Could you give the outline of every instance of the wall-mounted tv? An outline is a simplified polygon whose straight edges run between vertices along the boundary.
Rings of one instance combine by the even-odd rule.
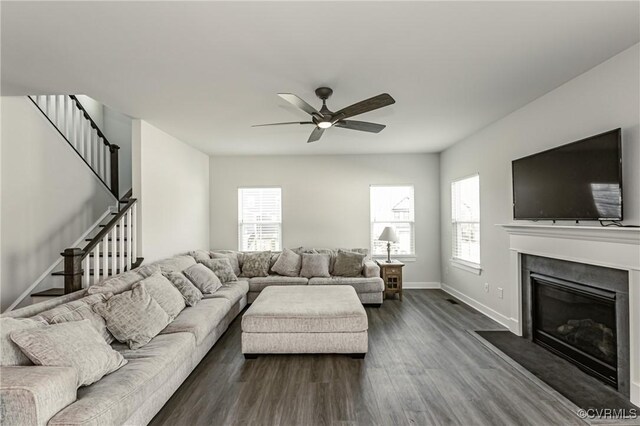
[[[617,129],[512,161],[513,197],[514,219],[529,220],[623,220],[622,192],[621,129]]]

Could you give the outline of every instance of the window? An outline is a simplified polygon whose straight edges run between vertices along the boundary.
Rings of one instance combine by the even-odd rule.
[[[452,207],[451,211],[452,219],[452,259],[455,265],[456,262],[470,268],[475,272],[479,273],[480,269],[480,209],[479,194],[480,190],[479,181],[479,174],[452,182],[451,187],[451,193]]]
[[[411,257],[415,256],[414,213],[414,186],[370,186],[371,239],[372,256],[387,256],[387,242],[377,240],[385,227],[389,226],[393,227],[400,242],[391,244],[391,254],[400,256],[405,255]]]
[[[282,220],[281,209],[281,188],[238,188],[238,218],[239,229],[238,233],[239,251],[276,251],[281,250]]]

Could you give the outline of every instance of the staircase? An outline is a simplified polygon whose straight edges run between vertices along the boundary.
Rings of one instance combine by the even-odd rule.
[[[144,259],[137,257],[136,214],[136,199],[131,197],[131,190],[119,198],[119,189],[118,146],[110,143],[75,95],[29,96],[29,98],[101,182],[113,195],[115,204],[110,215],[89,232],[81,247],[65,248],[61,255],[62,268],[50,274],[63,279],[63,283],[60,287],[30,294],[34,302],[80,290],[112,276],[139,266]]]

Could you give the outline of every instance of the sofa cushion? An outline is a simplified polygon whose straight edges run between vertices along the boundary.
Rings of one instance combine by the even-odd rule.
[[[244,295],[246,295],[249,290],[249,282],[245,280],[241,280],[230,282],[225,284],[213,294],[207,295],[206,294],[205,299],[212,298],[223,298],[229,300],[233,306],[240,301]]]
[[[146,290],[149,294],[160,306],[168,315],[170,320],[173,320],[186,306],[182,293],[158,270],[158,272],[147,278],[135,284],[132,288],[135,289],[140,285],[144,285]]]
[[[93,305],[100,302],[104,302],[113,295],[110,293],[97,293],[99,294],[90,295],[81,299],[63,304],[44,312],[40,313],[35,319],[42,320],[49,324],[55,324],[86,319],[90,320],[93,327],[100,333],[107,343],[111,343],[114,339],[110,332],[107,330],[105,320],[93,310]]]
[[[199,263],[201,263],[213,271],[217,277],[218,277],[222,284],[233,281],[237,281],[237,277],[234,271],[230,261],[228,258],[221,258],[219,259],[212,259],[204,260]]]
[[[34,364],[44,366],[65,367],[72,366],[77,372],[77,386],[84,386],[92,384],[126,364],[126,360],[106,343],[101,335],[92,325],[90,320],[85,320],[56,324],[45,327],[15,331],[11,334],[11,338],[31,360]]]
[[[264,251],[258,252],[245,253],[243,257],[242,272],[241,276],[249,278],[256,277],[264,277],[268,276],[268,272],[270,267],[271,253],[270,251]]]
[[[302,253],[302,265],[299,276],[308,278],[317,277],[329,277],[330,275],[329,271],[330,259],[330,255],[326,254],[306,253]]]
[[[178,290],[179,290],[188,306],[195,306],[203,297],[203,295],[197,287],[181,272],[169,272],[164,274]]]
[[[282,286],[301,285],[305,285],[308,283],[308,279],[304,277],[288,277],[276,275],[273,275],[265,277],[257,277],[249,279],[249,291],[254,292],[260,292],[265,288],[269,286]]]
[[[271,268],[274,273],[279,275],[286,276],[295,277],[299,276],[300,271],[301,267],[302,257],[293,251],[285,248],[281,254],[278,257],[275,263]]]
[[[211,269],[202,264],[195,264],[181,272],[199,289],[202,294],[210,294],[216,291],[222,284],[220,280]]]
[[[372,293],[384,291],[384,285],[383,280],[379,277],[366,278],[364,277],[332,277],[328,278],[310,278],[308,285],[348,285],[354,287],[357,293]]]
[[[93,309],[104,318],[108,329],[118,341],[127,343],[131,349],[136,349],[145,345],[163,329],[171,321],[168,315],[146,290],[145,285],[141,284],[134,289],[114,296],[105,302],[95,304]]]
[[[125,366],[90,386],[78,389],[78,400],[61,411],[52,418],[48,425],[122,425],[141,406],[177,372],[192,368],[188,360],[195,349],[195,342],[192,334],[186,333],[157,336],[144,347],[136,350],[130,350],[124,345],[116,344],[112,345],[129,361]]]
[[[153,263],[152,265],[158,266],[163,273],[170,272],[177,272],[181,271],[197,263],[192,256],[186,255],[179,255],[173,257],[161,260]]]
[[[92,285],[87,290],[87,294],[108,293],[118,294],[131,289],[132,285],[146,278],[135,270],[122,273]]]
[[[211,258],[215,259],[228,258],[231,263],[234,273],[238,277],[241,273],[240,253],[231,251],[210,251]]]
[[[181,312],[176,319],[160,332],[161,335],[167,334],[188,332],[194,335],[196,340],[196,344],[200,345],[207,336],[220,322],[231,309],[231,302],[224,298],[212,298],[201,300],[197,306],[188,308]]]
[[[37,319],[19,318],[0,318],[0,366],[28,366],[33,364],[31,361],[10,338],[10,334],[15,331],[46,326],[46,322]]]

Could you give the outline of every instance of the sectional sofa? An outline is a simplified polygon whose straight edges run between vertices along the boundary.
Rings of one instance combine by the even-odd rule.
[[[204,357],[236,317],[266,286],[281,285],[353,285],[363,303],[381,303],[383,287],[376,264],[369,260],[365,262],[362,277],[349,278],[297,279],[272,275],[228,282],[213,294],[207,295],[194,306],[182,310],[172,322],[147,344],[136,350],[116,341],[110,345],[127,360],[127,364],[89,386],[77,387],[75,370],[70,367],[51,367],[28,365],[0,366],[0,423],[10,425],[143,425],[150,421]],[[3,314],[1,318],[43,318],[53,310],[71,311],[83,298],[87,297],[90,290],[85,289],[71,294]],[[159,269],[164,273],[181,271],[195,264],[197,256],[207,256],[208,252],[199,251],[162,260],[146,266]],[[146,277],[139,268],[109,279],[120,282],[119,292],[124,292]],[[108,279],[97,286],[110,284]]]

